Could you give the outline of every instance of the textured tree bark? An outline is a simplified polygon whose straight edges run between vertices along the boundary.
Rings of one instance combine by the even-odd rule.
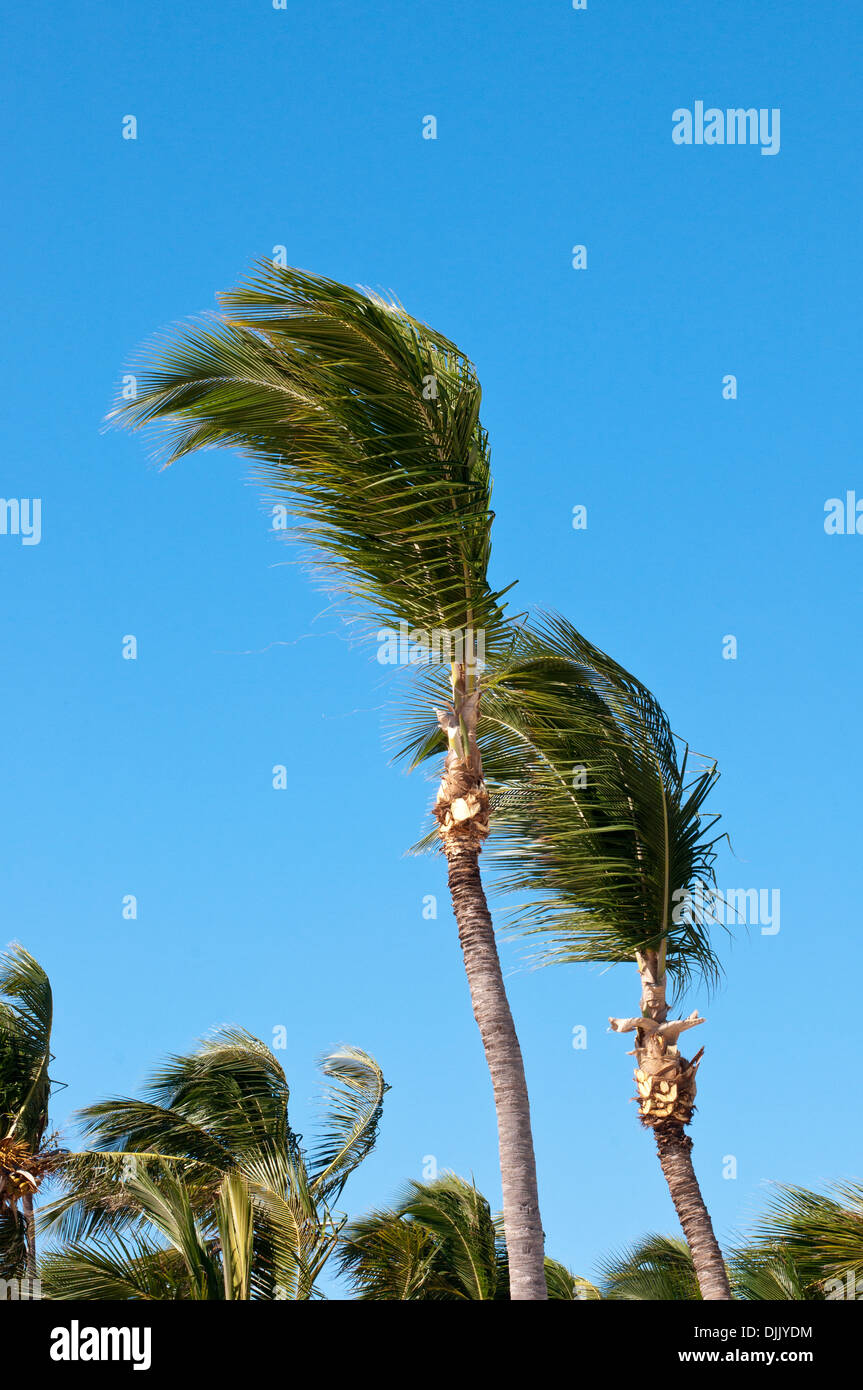
[[[548,1296],[544,1270],[544,1237],[540,1215],[528,1095],[522,1056],[506,992],[491,919],[481,881],[477,849],[467,843],[455,841],[446,845],[449,868],[449,882],[475,1017],[481,1036],[493,1086],[497,1117],[503,1197],[503,1214],[509,1266],[511,1300],[545,1300]]]
[[[25,1196],[22,1200],[22,1213],[25,1223],[27,1248],[26,1263],[26,1275],[31,1281],[38,1276],[36,1243],[36,1226],[33,1202],[32,1196]]]
[[[544,1238],[539,1209],[535,1159],[523,1059],[507,997],[491,919],[479,871],[479,855],[489,830],[489,801],[476,734],[481,694],[473,676],[460,664],[452,669],[453,705],[437,713],[439,725],[446,735],[449,747],[434,811],[449,869],[449,884],[473,1007],[493,1085],[498,1130],[505,1235],[509,1266],[511,1300],[548,1300],[544,1268]]]
[[[695,1010],[688,1018],[669,1021],[666,993],[665,942],[660,949],[636,954],[642,987],[639,1017],[609,1019],[613,1031],[635,1033],[636,1074],[642,1124],[654,1130],[661,1167],[690,1250],[703,1300],[732,1300],[732,1296],[722,1255],[693,1167],[691,1158],[692,1140],[683,1132],[695,1109],[696,1076],[703,1049],[689,1062],[677,1047],[680,1034],[704,1022]]]
[[[732,1297],[722,1253],[714,1233],[710,1216],[702,1197],[691,1159],[692,1140],[677,1122],[667,1122],[656,1126],[654,1130],[660,1162],[680,1223],[689,1245],[703,1300],[730,1301]]]

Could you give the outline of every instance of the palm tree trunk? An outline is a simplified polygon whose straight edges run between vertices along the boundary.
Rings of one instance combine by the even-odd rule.
[[[447,846],[450,891],[459,932],[474,1014],[481,1036],[493,1086],[497,1118],[505,1232],[509,1264],[510,1296],[512,1300],[544,1300],[548,1297],[544,1269],[544,1237],[540,1215],[528,1095],[521,1051],[506,993],[493,926],[481,880],[477,850],[462,842]]]
[[[27,1195],[22,1198],[21,1206],[25,1224],[27,1253],[25,1271],[29,1281],[35,1280],[38,1275],[36,1240],[36,1225],[32,1195]]]
[[[691,1161],[692,1140],[684,1133],[684,1126],[690,1123],[695,1106],[696,1076],[703,1049],[689,1062],[681,1053],[677,1045],[680,1034],[704,1021],[695,1010],[687,1019],[669,1021],[666,993],[665,938],[659,949],[636,954],[641,981],[640,1017],[608,1020],[615,1032],[635,1032],[636,1074],[642,1124],[654,1130],[661,1167],[689,1247],[703,1300],[732,1300],[725,1264]]]
[[[691,1153],[693,1142],[685,1133],[681,1124],[669,1121],[656,1126],[654,1130],[660,1163],[682,1228],[689,1246],[703,1300],[728,1301],[732,1298],[724,1260],[693,1168]]]
[[[434,810],[449,868],[449,884],[473,1007],[492,1081],[497,1118],[505,1235],[509,1266],[511,1300],[546,1300],[548,1295],[544,1269],[544,1239],[539,1208],[535,1157],[523,1060],[505,988],[493,927],[481,879],[478,858],[489,829],[489,803],[476,736],[480,696],[474,675],[461,664],[452,669],[453,705],[446,711],[438,711],[438,721],[450,744]]]

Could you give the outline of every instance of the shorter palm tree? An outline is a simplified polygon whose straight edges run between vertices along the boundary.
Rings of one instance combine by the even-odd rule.
[[[52,991],[47,975],[35,959],[18,944],[0,956],[0,1278],[33,1279],[38,1275],[34,1197],[56,1157],[46,1138],[51,1081],[48,1070],[51,1061]]]
[[[410,1182],[403,1196],[394,1206],[374,1211],[351,1224],[340,1238],[338,1258],[340,1269],[348,1276],[353,1293],[361,1301],[497,1301],[510,1299],[508,1260],[502,1218],[493,1216],[488,1202],[473,1183],[447,1172],[431,1183]],[[554,1260],[545,1257],[545,1276],[549,1299],[573,1300],[596,1295],[586,1292],[592,1287]]]
[[[315,1283],[336,1245],[346,1217],[333,1211],[349,1175],[374,1147],[386,1086],[379,1066],[368,1054],[346,1046],[322,1059],[327,1081],[327,1110],[315,1149],[307,1154],[288,1119],[289,1087],[280,1063],[265,1045],[244,1030],[221,1029],[190,1054],[172,1058],[149,1081],[145,1099],[113,1099],[87,1108],[81,1115],[92,1148],[65,1157],[58,1174],[64,1190],[45,1216],[61,1237],[62,1247],[44,1263],[43,1279],[50,1298],[308,1299],[319,1296]]]

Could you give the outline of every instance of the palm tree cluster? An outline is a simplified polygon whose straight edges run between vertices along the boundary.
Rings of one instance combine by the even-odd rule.
[[[294,519],[294,537],[366,630],[407,629],[427,659],[411,666],[400,718],[402,754],[413,768],[436,756],[442,763],[431,830],[422,844],[442,850],[472,1005],[488,1064],[497,1118],[502,1198],[500,1219],[473,1185],[454,1175],[410,1187],[397,1203],[347,1227],[332,1209],[346,1178],[373,1144],[385,1087],[376,1062],[350,1048],[325,1060],[334,1106],[320,1149],[306,1156],[288,1124],[285,1075],[263,1044],[241,1032],[223,1032],[154,1076],[146,1101],[111,1101],[84,1112],[85,1132],[95,1147],[63,1158],[56,1177],[64,1190],[47,1212],[62,1247],[42,1263],[51,1297],[310,1297],[332,1251],[359,1298],[546,1300],[634,1296],[614,1292],[660,1280],[704,1299],[729,1300],[757,1270],[723,1258],[694,1172],[689,1134],[701,1055],[683,1056],[680,1039],[703,1019],[670,1016],[672,1000],[699,981],[714,985],[721,967],[705,921],[678,908],[682,897],[715,881],[716,816],[704,808],[718,776],[715,764],[696,765],[651,691],[558,614],[510,614],[505,598],[513,585],[491,579],[492,478],[477,372],[461,349],[389,299],[263,261],[239,287],[221,295],[219,313],[161,340],[135,369],[136,393],[111,412],[112,423],[160,432],[168,465],[195,451],[227,447],[251,460],[254,474]],[[609,1272],[602,1287],[577,1278],[546,1256],[526,1076],[480,867],[483,852],[501,892],[518,896],[512,920],[553,963],[632,963],[640,975],[638,1010],[610,1021],[614,1032],[633,1034],[640,1122],[650,1131],[687,1243],[654,1238],[624,1261],[643,1283]],[[10,1194],[43,1135],[19,1122],[8,1133],[28,1151],[0,1150],[0,1180]],[[764,1279],[821,1288],[802,1259],[784,1269],[798,1247],[783,1238],[780,1256],[763,1249]],[[432,633],[448,635],[445,660],[433,660]]]

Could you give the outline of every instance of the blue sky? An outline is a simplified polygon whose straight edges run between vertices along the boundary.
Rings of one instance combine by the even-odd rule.
[[[650,685],[693,748],[716,757],[724,774],[713,802],[733,840],[718,866],[722,886],[781,890],[781,931],[740,933],[725,954],[726,984],[709,1006],[694,1135],[696,1167],[721,1238],[746,1225],[773,1179],[813,1184],[856,1176],[863,1131],[856,1097],[862,537],[825,535],[824,502],[862,485],[859,415],[859,12],[851,5],[632,3],[437,4],[246,0],[18,8],[6,20],[6,325],[2,496],[43,499],[40,544],[1,534],[5,939],[20,939],[48,968],[57,994],[55,1120],[108,1093],[130,1093],[157,1059],[226,1021],[270,1038],[284,1024],[298,1129],[313,1132],[316,1055],[345,1040],[375,1052],[391,1084],[379,1148],[346,1192],[352,1212],[386,1200],[433,1155],[499,1199],[494,1113],[439,860],[403,856],[424,828],[430,786],[386,765],[380,668],[356,646],[277,537],[245,464],[228,454],[202,455],[160,474],[140,438],[99,432],[123,365],[153,331],[203,310],[257,258],[284,244],[290,262],[343,281],[394,290],[409,310],[459,341],[480,370],[496,480],[495,580],[518,579],[517,602],[557,608]],[[608,1014],[629,1014],[638,1000],[635,969],[524,969],[522,946],[503,951],[531,1092],[548,1251],[588,1275],[604,1251],[676,1222],[648,1136],[638,1131],[625,1041],[605,1031]],[[705,105],[781,109],[781,150],[673,144],[672,111]],[[272,790],[275,763],[291,766],[291,789]],[[123,895],[138,896],[138,921],[122,920]],[[124,635],[138,637],[138,661],[121,659]],[[572,269],[573,245],[587,246],[587,270]],[[572,529],[574,505],[588,507],[587,530]],[[438,920],[421,916],[428,893],[438,894]],[[725,375],[738,377],[738,399],[722,399]],[[137,116],[137,140],[121,138],[125,115]],[[722,659],[726,634],[738,638],[737,660]],[[572,1049],[574,1026],[587,1026],[587,1049]],[[421,138],[430,113],[439,138]]]

